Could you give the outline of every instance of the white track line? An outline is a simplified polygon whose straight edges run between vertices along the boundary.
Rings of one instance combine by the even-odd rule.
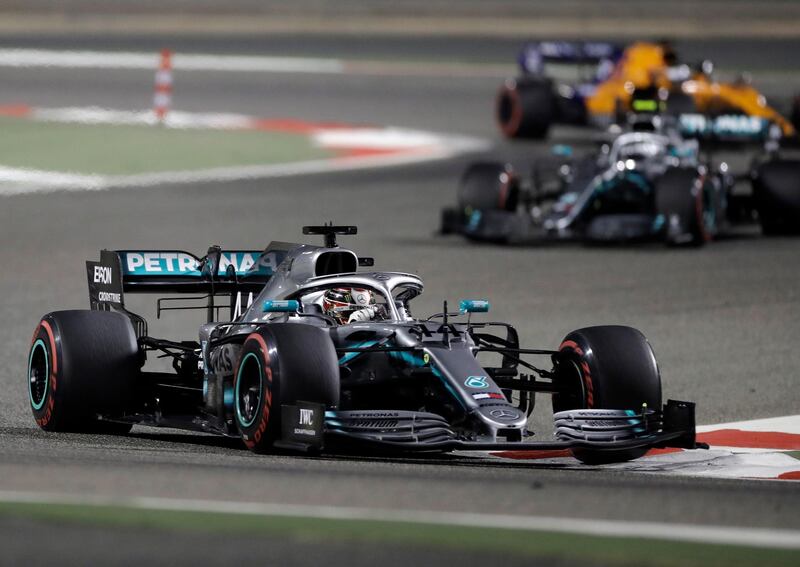
[[[346,74],[386,76],[416,76],[473,78],[478,77],[502,78],[516,72],[512,60],[507,64],[445,62],[346,60],[327,58],[263,56],[257,55],[227,55],[174,53],[172,57],[173,69],[181,71],[201,71],[283,73]],[[161,55],[156,52],[67,51],[18,48],[0,48],[0,67],[37,68],[119,69],[136,70],[157,70]]]
[[[0,66],[27,68],[82,68],[105,69],[139,69],[154,70],[159,67],[160,53],[132,52],[69,51],[30,49],[0,49]],[[172,56],[172,65],[174,70],[201,71],[272,72],[339,74],[344,72],[345,66],[343,62],[336,59],[314,58],[227,55],[185,54],[177,53]]]
[[[708,450],[689,450],[651,455],[631,461],[604,465],[604,470],[620,470],[662,475],[762,480],[785,482],[800,482],[793,474],[800,470],[800,460],[786,453],[791,449],[769,447],[769,433],[800,435],[800,415],[793,415],[712,425],[697,426],[697,433],[714,432],[724,430],[737,430],[767,434],[765,439],[753,441],[758,447],[747,447],[714,445]],[[572,470],[588,470],[594,468],[583,464],[570,456],[536,458],[534,453],[530,461],[531,465],[555,465]],[[458,452],[468,457],[509,461],[501,452]],[[510,459],[524,463],[524,459]]]
[[[153,109],[132,111],[93,107],[35,108],[30,109],[29,118],[36,121],[79,124],[86,125],[131,125],[154,126],[160,123]],[[163,125],[168,128],[177,129],[187,129],[191,128],[232,130],[241,129],[254,129],[257,120],[250,116],[234,113],[199,113],[171,110],[167,115]]]
[[[217,168],[193,171],[173,171],[122,176],[87,175],[15,168],[0,167],[0,195],[5,196],[34,193],[45,193],[57,191],[95,191],[122,188],[145,188],[165,184],[179,184],[221,182],[262,179],[372,168],[390,167],[449,158],[457,154],[454,149],[438,148],[423,152],[408,152],[392,155],[360,156],[304,161],[280,164]]]
[[[0,196],[61,191],[93,191],[120,188],[150,187],[163,184],[178,184],[235,181],[396,166],[450,158],[463,153],[487,150],[491,144],[486,140],[392,127],[362,127],[326,129],[321,126],[309,135],[314,144],[327,148],[344,150],[361,148],[390,151],[384,154],[335,156],[325,159],[261,165],[222,167],[196,170],[156,172],[128,175],[108,175],[53,171],[4,166],[0,164]],[[147,111],[120,111],[88,107],[84,108],[32,109],[30,116],[35,120],[89,124],[148,124],[154,120],[152,113]],[[205,114],[172,112],[167,125],[172,128],[195,128],[246,129],[254,128],[255,118],[238,114]]]
[[[486,140],[388,126],[384,127],[355,126],[348,128],[308,124],[315,127],[307,134],[313,143],[326,148],[344,150],[383,150],[391,153],[336,156],[327,159],[247,166],[235,166],[196,170],[158,172],[127,175],[108,175],[40,170],[0,165],[0,196],[59,191],[93,191],[120,188],[151,187],[155,185],[234,181],[395,166],[450,158],[463,153],[484,151],[492,145]],[[148,125],[154,124],[156,120],[152,111],[126,111],[92,107],[40,108],[32,107],[27,115],[30,119],[63,123]],[[244,130],[261,129],[260,121],[254,117],[233,113],[194,113],[174,111],[168,115],[166,126],[170,128],[206,128]]]
[[[121,499],[90,495],[84,496],[26,492],[0,491],[0,502],[12,503],[67,504],[97,506],[122,506],[135,509],[233,514],[338,520],[356,520],[419,523],[423,524],[569,533],[604,537],[647,538],[662,540],[771,548],[800,549],[800,531],[795,530],[698,525],[657,522],[638,522],[490,514],[328,506],[300,505],[143,497]]]

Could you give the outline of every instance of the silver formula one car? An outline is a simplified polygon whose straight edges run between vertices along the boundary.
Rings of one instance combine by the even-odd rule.
[[[571,332],[556,350],[520,349],[516,329],[507,323],[476,322],[476,314],[490,309],[487,300],[464,300],[457,310],[420,318],[412,315],[411,302],[424,288],[418,276],[397,272],[372,271],[373,260],[336,245],[336,234],[356,234],[355,227],[305,227],[304,234],[324,234],[325,246],[273,242],[263,252],[210,250],[202,259],[181,251],[102,251],[100,262],[87,262],[91,310],[53,312],[41,318],[30,348],[27,381],[32,411],[38,425],[48,431],[97,431],[125,433],[135,424],[182,428],[241,438],[252,451],[449,451],[459,449],[571,449],[582,460],[592,463],[633,459],[655,446],[695,447],[693,403],[670,401],[662,407],[660,374],[651,347],[638,330],[619,326],[593,327]],[[158,299],[158,311],[191,307],[173,300],[201,300],[209,321],[200,327],[197,340],[168,340],[149,337],[146,320],[125,308],[125,294],[137,292],[179,295]],[[532,442],[528,424],[536,393],[551,394],[556,415],[556,441]],[[172,359],[172,372],[147,371],[146,360],[156,355]]]
[[[442,210],[440,232],[461,234],[472,240],[519,244],[566,240],[594,242],[616,242],[654,240],[673,245],[701,245],[731,230],[734,225],[759,222],[765,235],[800,234],[800,161],[779,155],[779,133],[765,122],[744,116],[723,116],[714,118],[693,114],[674,116],[645,113],[629,115],[627,124],[605,140],[597,152],[574,158],[570,146],[554,146],[560,158],[539,161],[530,179],[519,176],[510,164],[491,162],[474,163],[463,173],[458,190],[456,206]],[[744,174],[732,175],[727,163],[711,159],[711,149],[761,141],[763,149]],[[634,102],[659,104],[655,99]],[[741,181],[749,191],[736,189]]]

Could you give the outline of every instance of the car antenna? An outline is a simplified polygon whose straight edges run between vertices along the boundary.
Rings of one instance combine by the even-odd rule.
[[[443,313],[442,334],[442,338],[443,344],[449,348],[450,346],[450,339],[448,331],[448,309],[447,302],[445,299],[443,302]]]
[[[348,225],[334,226],[332,221],[324,225],[304,226],[302,228],[302,233],[308,235],[314,235],[318,234],[324,236],[324,244],[326,248],[334,248],[338,247],[336,235],[353,235],[357,234],[357,227]]]

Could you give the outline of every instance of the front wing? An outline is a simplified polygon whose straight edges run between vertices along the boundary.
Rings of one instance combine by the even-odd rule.
[[[561,241],[618,242],[650,240],[663,237],[663,227],[658,223],[659,219],[651,215],[637,214],[612,214],[597,216],[585,227],[572,226],[559,230],[547,230],[533,222],[525,213],[496,210],[474,210],[468,215],[458,208],[448,208],[442,210],[442,223],[440,231],[443,234],[460,234],[472,240],[510,244],[531,244]]]
[[[594,451],[615,451],[645,447],[697,448],[695,437],[695,403],[669,400],[660,411],[648,411],[647,415],[630,413],[639,419],[630,420],[634,425],[626,436],[600,438],[589,435],[583,437],[564,437],[554,441],[538,442],[516,441],[483,441],[476,435],[457,433],[443,417],[431,413],[389,410],[351,411],[325,411],[321,406],[300,403],[296,406],[284,406],[284,437],[278,446],[292,449],[319,450],[325,448],[366,448],[391,452],[445,452],[457,450],[498,450],[531,451],[569,449],[588,449]],[[324,419],[317,420],[315,428],[308,416],[309,411],[324,415]]]

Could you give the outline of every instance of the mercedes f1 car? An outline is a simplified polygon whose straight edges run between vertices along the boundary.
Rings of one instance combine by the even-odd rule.
[[[780,130],[764,120],[728,115],[713,117],[697,114],[674,115],[645,112],[628,114],[626,128],[604,142],[597,153],[575,159],[569,146],[554,146],[559,160],[537,164],[530,179],[521,179],[510,164],[487,162],[473,163],[462,176],[457,195],[457,206],[442,210],[440,233],[458,233],[475,240],[517,244],[561,240],[582,240],[588,242],[608,242],[660,240],[672,245],[701,245],[738,224],[759,221],[764,234],[795,234],[800,232],[800,161],[783,157],[779,151]],[[745,174],[734,175],[726,162],[712,162],[712,148],[759,141],[764,147]],[[649,96],[633,100],[636,109],[658,109],[665,101]],[[737,188],[741,182],[749,183],[750,192]]]
[[[252,451],[450,451],[460,449],[571,449],[579,459],[592,463],[633,459],[655,446],[694,447],[694,403],[671,401],[662,407],[660,373],[650,345],[639,331],[623,326],[590,327],[571,332],[556,350],[520,349],[516,330],[510,324],[475,321],[476,313],[489,311],[487,300],[461,301],[459,309],[417,318],[411,314],[411,302],[424,288],[417,275],[370,270],[374,262],[336,244],[336,234],[356,234],[355,227],[305,227],[304,234],[324,234],[325,246],[273,242],[263,251],[225,251],[213,246],[203,259],[182,251],[102,251],[100,261],[87,262],[91,310],[58,311],[45,315],[35,330],[29,353],[27,383],[35,422],[46,431],[96,431],[125,433],[135,424],[182,428],[241,438]],[[167,340],[149,336],[146,320],[125,308],[125,294],[139,292],[179,294],[158,300],[158,311],[188,307],[174,301],[201,299],[209,321],[200,327],[197,339]],[[532,442],[528,423],[536,393],[552,394],[556,436],[554,441]],[[145,371],[147,359],[154,356],[172,359],[172,372]],[[349,315],[344,312],[349,294],[356,304]],[[550,364],[533,364],[537,356]],[[229,316],[216,321],[224,310]]]
[[[656,87],[670,91],[675,106],[680,102],[681,112],[709,115],[735,115],[758,118],[779,126],[784,137],[794,137],[797,126],[767,104],[765,96],[751,86],[745,77],[731,83],[718,81],[712,77],[713,65],[707,60],[694,68],[680,62],[669,42],[654,43],[638,42],[623,48],[612,44],[596,42],[550,42],[527,43],[519,55],[520,77],[506,80],[499,91],[496,101],[496,119],[503,134],[510,138],[545,138],[552,124],[608,127],[631,109],[631,97],[635,90]],[[548,73],[547,66],[562,66],[567,65],[579,71],[580,77],[576,80],[559,82]],[[800,99],[795,99],[792,118],[800,117]],[[588,68],[590,73],[581,72]]]

